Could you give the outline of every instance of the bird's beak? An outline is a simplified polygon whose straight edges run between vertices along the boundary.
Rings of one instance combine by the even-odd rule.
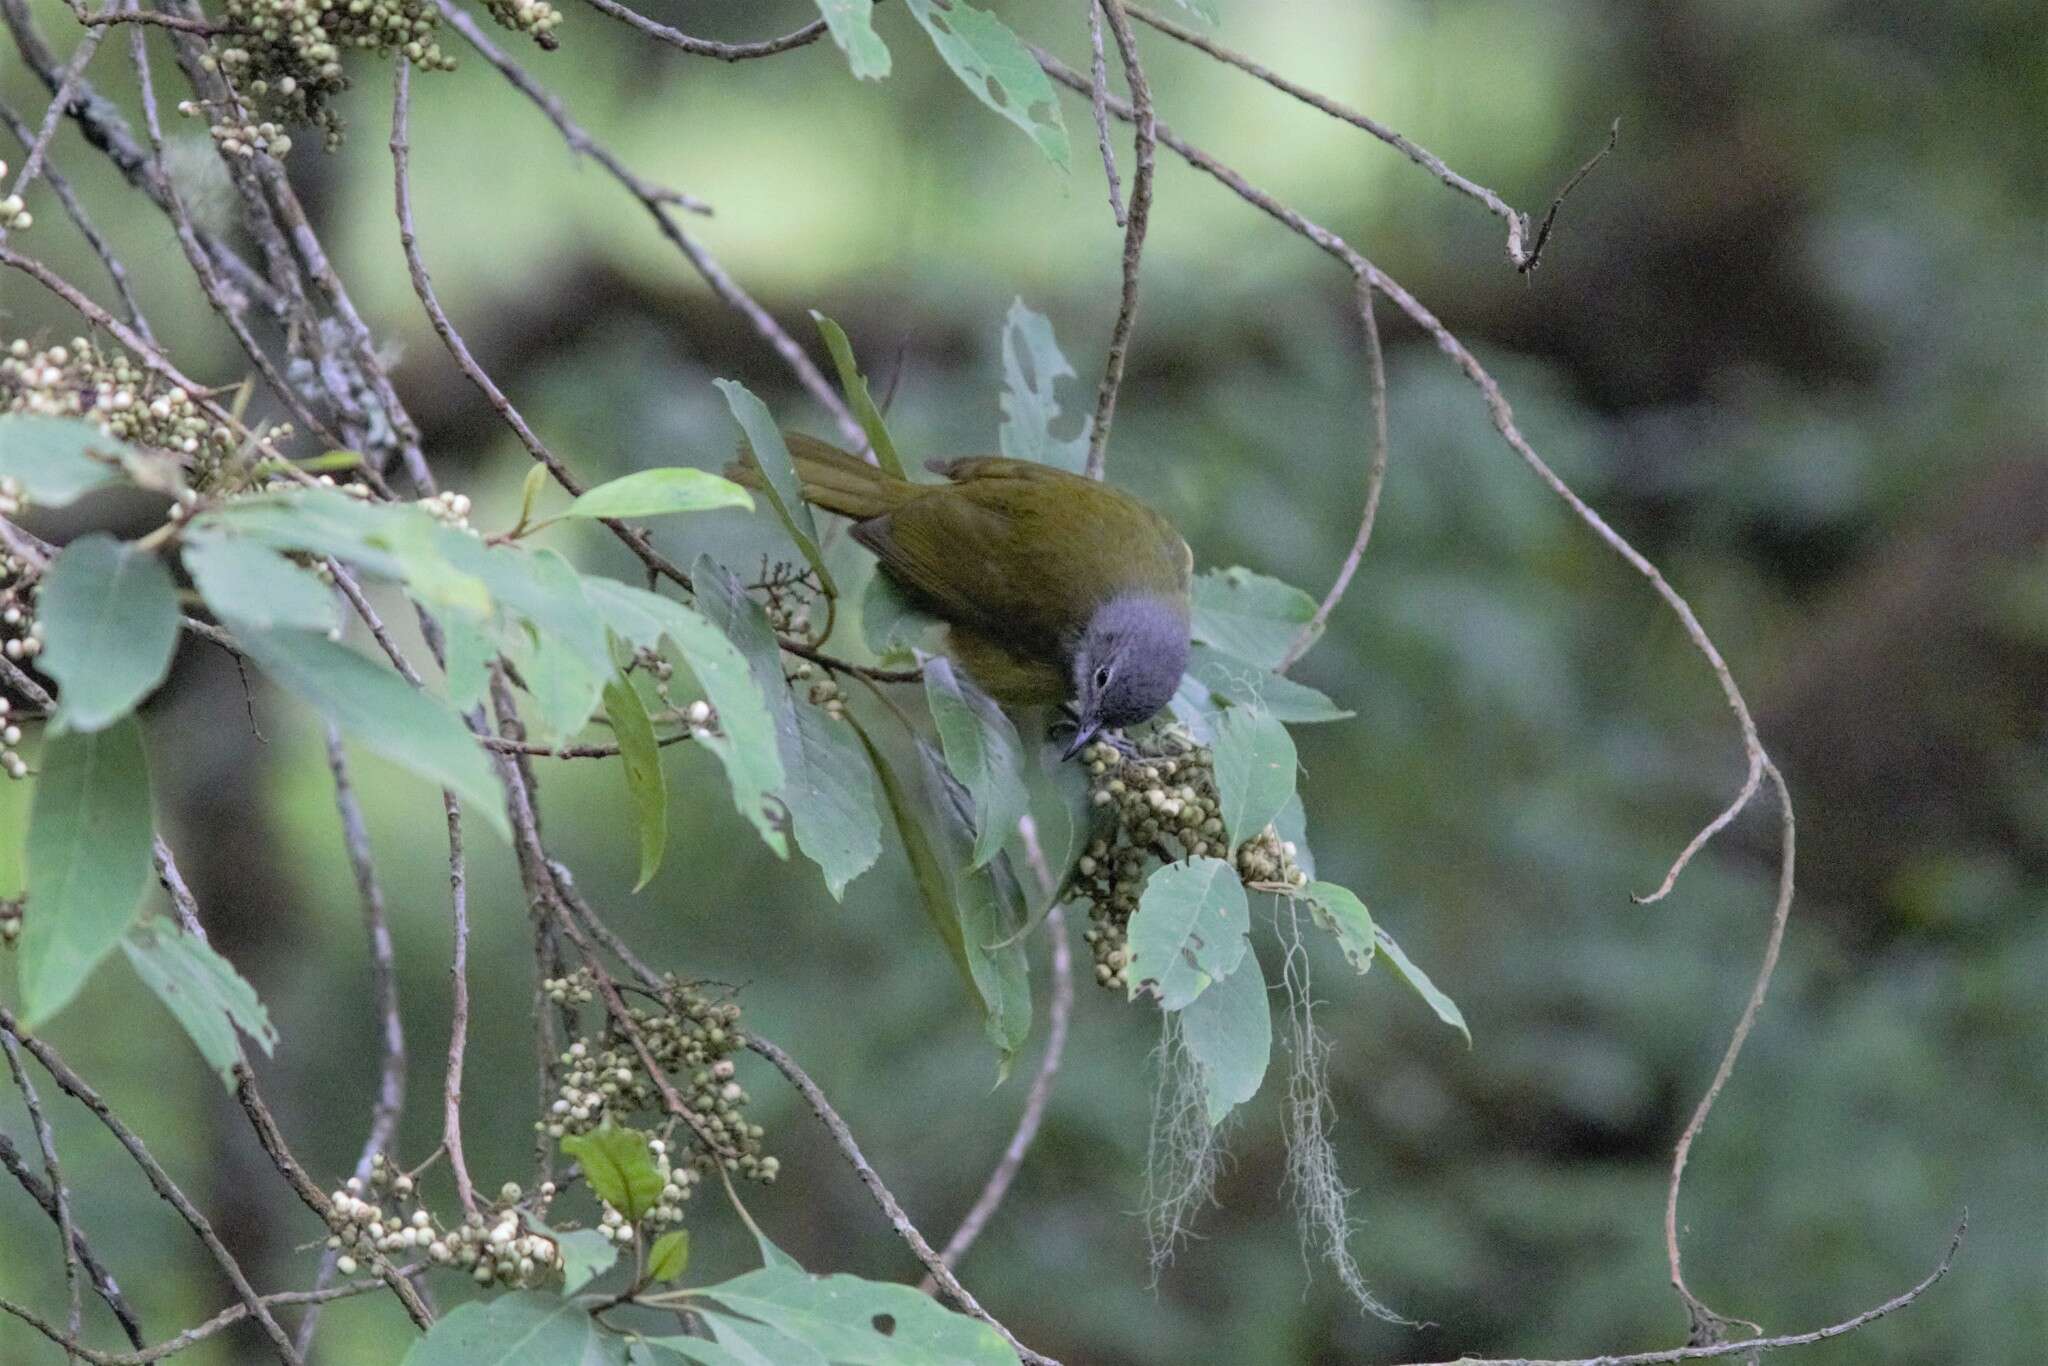
[[[1099,721],[1078,720],[1075,734],[1062,755],[1062,761],[1071,759],[1081,752],[1095,738],[1101,727]]]

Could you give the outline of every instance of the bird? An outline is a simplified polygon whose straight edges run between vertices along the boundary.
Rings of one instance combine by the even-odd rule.
[[[946,482],[913,483],[819,439],[787,432],[784,436],[806,503],[850,519],[852,537],[875,555],[881,571],[914,606],[948,624],[947,653],[987,694],[1008,708],[1061,704],[1075,725],[1063,757],[1073,757],[1097,737],[1146,721],[1163,709],[1179,687],[1189,658],[1192,551],[1171,523],[1136,497],[1105,483],[1035,462],[992,455],[934,460],[925,465]],[[745,442],[726,475],[756,490],[765,486],[751,449]]]

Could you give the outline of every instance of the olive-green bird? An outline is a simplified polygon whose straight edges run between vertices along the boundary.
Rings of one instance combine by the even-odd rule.
[[[914,605],[949,624],[949,653],[985,691],[1004,705],[1067,704],[1078,728],[1066,753],[1076,753],[1101,730],[1144,722],[1167,704],[1182,679],[1189,652],[1192,555],[1185,541],[1165,519],[1119,488],[1044,465],[996,456],[928,461],[947,483],[909,483],[819,440],[788,432],[784,435],[807,503],[853,520],[852,535],[876,555],[882,570]],[[745,448],[727,475],[758,490],[763,481]]]

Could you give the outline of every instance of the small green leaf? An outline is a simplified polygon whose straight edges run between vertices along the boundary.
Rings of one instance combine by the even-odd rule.
[[[861,599],[861,619],[862,635],[871,651],[880,659],[904,653],[904,647],[921,641],[939,622],[918,610],[889,576],[878,569],[869,579]]]
[[[29,1025],[40,1025],[68,1004],[93,968],[118,945],[135,919],[151,874],[153,825],[147,764],[139,724],[130,717],[98,731],[52,731],[45,736],[29,817],[25,853],[29,900],[20,937],[20,983],[23,1012]]]
[[[1457,1004],[1436,986],[1421,968],[1414,964],[1385,930],[1376,926],[1374,932],[1377,949],[1386,958],[1403,981],[1427,1003],[1442,1022],[1456,1029],[1464,1036],[1469,1048],[1472,1043],[1471,1033]]]
[[[543,1226],[537,1226],[539,1231],[556,1243],[564,1275],[563,1294],[574,1294],[605,1273],[616,1263],[620,1247],[599,1229],[582,1229],[564,1233],[558,1233]]]
[[[860,372],[848,338],[838,323],[814,309],[812,315],[836,365],[843,393],[873,448],[880,468],[899,479],[908,477],[885,422],[870,393],[866,378]],[[865,9],[870,0],[854,0]],[[821,0],[821,6],[833,1]]]
[[[50,508],[63,507],[94,490],[120,478],[119,459],[131,449],[84,419],[15,413],[0,415],[0,479],[11,480],[31,503]]]
[[[594,487],[577,497],[561,516],[590,519],[642,517],[730,508],[754,509],[753,498],[744,488],[716,474],[690,467],[667,467],[639,471]]]
[[[1298,869],[1312,879],[1317,875],[1314,853],[1306,835],[1306,812],[1298,789],[1274,821],[1275,828],[1283,843],[1293,845],[1292,856]]]
[[[1020,296],[1012,304],[1001,331],[1001,348],[1005,387],[999,403],[1004,417],[999,432],[999,451],[1010,458],[1029,460],[1077,473],[1085,467],[1093,419],[1085,418],[1076,436],[1064,439],[1054,436],[1050,427],[1062,410],[1055,393],[1058,379],[1077,377],[1074,369],[1058,346],[1049,320],[1026,306]]]
[[[872,26],[873,0],[816,0],[817,7],[834,41],[846,55],[851,71],[857,78],[878,80],[889,75],[891,68],[891,54]]]
[[[1214,982],[1235,970],[1249,949],[1249,905],[1235,868],[1221,859],[1205,857],[1159,866],[1147,879],[1138,908],[1128,925],[1130,997],[1135,998],[1143,986],[1155,989],[1164,1010],[1182,1010]]]
[[[969,682],[958,677],[946,657],[936,655],[922,660],[927,702],[942,743],[948,768],[966,787],[973,801],[973,839],[970,866],[978,869],[995,857],[1028,809],[1021,754],[1022,745],[1014,725],[993,700]]]
[[[605,712],[620,749],[622,772],[636,818],[640,847],[640,872],[633,891],[641,891],[659,868],[664,855],[668,829],[666,788],[661,770],[659,748],[644,702],[628,677],[619,672],[605,685],[602,697]]]
[[[289,627],[326,633],[338,630],[342,623],[335,592],[315,575],[258,542],[236,537],[204,535],[187,540],[182,559],[202,597],[216,617],[229,626]]]
[[[1354,893],[1335,883],[1316,881],[1301,889],[1300,896],[1309,901],[1315,922],[1334,935],[1349,962],[1361,974],[1368,971],[1374,959],[1376,928],[1366,907]]]
[[[1014,1366],[1018,1358],[990,1324],[952,1312],[911,1286],[871,1282],[846,1274],[817,1277],[791,1268],[768,1266],[704,1288],[697,1293],[805,1345],[829,1361],[850,1366]]]
[[[1056,91],[1027,46],[992,13],[976,9],[961,0],[906,0],[909,8],[960,81],[982,102],[1026,132],[1054,164],[1065,170],[1070,166],[1070,147]]]
[[[1312,620],[1317,604],[1303,590],[1241,567],[1211,570],[1193,581],[1192,633],[1195,639],[1269,670],[1281,663],[1298,634]]]
[[[1232,849],[1262,833],[1295,793],[1296,749],[1284,726],[1265,712],[1243,707],[1232,707],[1217,718],[1213,745],[1214,771],[1222,818]]]
[[[488,694],[491,664],[500,653],[480,628],[459,616],[449,615],[441,621],[445,647],[444,667],[446,692],[450,705],[465,713]]]
[[[175,587],[168,571],[154,553],[118,541],[100,532],[73,540],[48,568],[37,597],[45,647],[39,663],[59,684],[60,722],[76,730],[98,730],[127,714],[162,682],[170,667],[180,626]]]
[[[674,1229],[656,1238],[647,1255],[647,1278],[656,1282],[671,1281],[681,1276],[687,1268],[689,1257],[689,1235],[687,1229]]]
[[[1279,721],[1294,724],[1337,721],[1351,717],[1356,713],[1339,707],[1324,694],[1265,667],[1244,661],[1207,644],[1195,643],[1190,650],[1188,673],[1222,699],[1234,705],[1259,707]],[[1207,708],[1212,713],[1222,708],[1212,705]]]
[[[202,941],[174,928],[169,922],[158,920],[132,928],[120,944],[136,973],[178,1021],[201,1054],[232,1092],[235,1085],[234,1066],[241,1057],[237,1029],[257,1044],[269,1056],[278,1038],[260,998],[229,962]]]
[[[652,1160],[646,1135],[635,1129],[612,1126],[608,1123],[585,1134],[563,1137],[559,1145],[564,1154],[578,1161],[593,1192],[631,1223],[636,1223],[658,1203],[664,1182]]]
[[[601,1328],[586,1310],[557,1296],[529,1291],[520,1291],[459,1305],[436,1320],[425,1336],[414,1341],[401,1366],[627,1366],[627,1339]]]
[[[311,473],[336,472],[361,468],[366,463],[361,453],[344,449],[334,449],[295,463],[294,467],[302,471]]]
[[[529,470],[522,483],[520,511],[516,527],[525,528],[531,524],[540,494],[548,480],[550,471],[544,464],[535,463]]]
[[[1180,1015],[1183,1042],[1198,1065],[1209,1125],[1214,1128],[1238,1105],[1250,1100],[1258,1091],[1271,1059],[1272,1031],[1266,984],[1256,954],[1248,950],[1239,966],[1199,995]]]
[[[812,510],[803,498],[801,486],[781,432],[767,408],[757,397],[736,381],[721,379],[715,381],[744,435],[744,449],[763,476],[763,488],[775,513],[817,575],[828,596],[838,592],[825,563]]]
[[[238,637],[247,654],[272,681],[295,695],[367,747],[400,766],[452,792],[503,836],[510,837],[501,791],[480,746],[453,713],[429,695],[410,686],[394,672],[320,634],[286,630],[244,630]]]

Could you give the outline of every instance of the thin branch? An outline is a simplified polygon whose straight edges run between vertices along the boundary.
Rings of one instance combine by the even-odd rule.
[[[69,1189],[64,1180],[54,1135],[31,1079],[21,1064],[18,1045],[10,1034],[0,1033],[0,1051],[4,1051],[11,1076],[28,1112],[54,1200],[56,1219],[62,1247],[68,1300],[67,1341],[74,1344],[81,1334],[83,1305],[79,1276],[78,1239],[71,1209]]]
[[[79,23],[90,28],[120,24],[153,25],[203,37],[210,37],[233,33],[248,32],[229,24],[219,24],[177,15],[131,8],[123,11],[110,4],[107,9],[98,13],[79,16]]]
[[[136,332],[154,344],[154,335],[133,292],[126,267],[94,224],[69,182],[54,166],[45,165],[43,178],[72,222],[100,260]],[[0,103],[0,122],[4,122],[12,134],[26,147],[35,135],[25,122],[7,105]]]
[[[104,34],[98,30],[89,30],[79,43],[46,110],[43,122],[28,146],[24,160],[11,189],[13,196],[23,196],[40,174],[48,147],[65,112],[74,99],[84,71],[95,54]],[[9,220],[0,220],[0,243],[4,243],[13,224]]]
[[[732,62],[768,57],[809,45],[825,35],[828,26],[820,18],[780,37],[753,43],[731,44],[693,37],[649,18],[614,0],[586,0],[592,7],[652,38],[691,54]]]
[[[1108,96],[1107,67],[1102,28],[1100,7],[1096,0],[1085,0],[1088,12],[1091,44],[1091,101],[1097,134],[1098,148],[1104,168],[1110,205],[1115,223],[1120,228],[1126,227],[1127,217],[1121,194],[1120,176],[1110,130],[1110,121],[1106,103]]]
[[[1115,40],[1131,95],[1135,131],[1135,169],[1122,255],[1122,289],[1093,419],[1085,474],[1094,479],[1103,478],[1109,436],[1137,310],[1141,258],[1152,200],[1157,130],[1150,89],[1121,0],[1096,0]],[[1098,107],[1107,106],[1107,94],[1090,88],[1091,99],[1100,95]]]
[[[468,1215],[478,1215],[475,1192],[466,1161],[462,1135],[462,1086],[470,1004],[467,976],[469,927],[466,872],[460,806],[454,795],[444,793],[449,849],[448,859],[453,935],[453,950],[450,968],[452,993],[449,1037],[443,1095],[443,1121],[442,1144],[449,1157],[460,1203]]]
[[[398,999],[394,949],[383,892],[370,846],[362,810],[354,790],[340,732],[330,724],[326,737],[327,760],[333,777],[334,798],[348,860],[357,885],[372,968],[372,1007],[380,1025],[382,1055],[378,1095],[372,1109],[369,1131],[354,1170],[358,1179],[366,1178],[376,1156],[388,1152],[403,1107],[407,1068],[407,1056]]]
[[[140,1350],[145,1344],[138,1319],[112,1275],[93,1255],[82,1232],[74,1228],[72,1232],[72,1246],[95,1291],[106,1305],[131,1343]],[[0,1164],[23,1188],[54,1222],[59,1217],[55,1194],[41,1183],[27,1167],[17,1149],[4,1133],[0,1133]]]

